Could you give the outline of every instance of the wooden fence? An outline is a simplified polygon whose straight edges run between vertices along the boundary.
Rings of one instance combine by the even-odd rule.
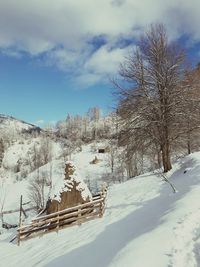
[[[20,212],[20,208],[17,209],[4,211],[0,212],[0,216],[14,213],[19,212]],[[34,207],[26,208],[27,209],[22,208],[22,211],[24,214],[26,218],[25,212],[37,209],[37,208],[35,205]],[[22,206],[24,206],[30,204],[30,200],[29,202],[23,203]]]
[[[96,194],[90,202],[82,204],[63,210],[47,215],[34,218],[30,224],[22,226],[22,225],[18,228],[18,232],[17,236],[18,240],[18,245],[20,245],[20,241],[39,235],[42,235],[50,232],[51,231],[57,231],[63,228],[68,227],[75,225],[80,225],[83,223],[93,219],[102,217],[104,213],[105,207],[105,201],[107,189],[103,189],[100,193]]]

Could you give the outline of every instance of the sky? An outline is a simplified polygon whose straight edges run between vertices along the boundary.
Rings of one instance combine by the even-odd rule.
[[[127,54],[135,46],[140,35],[152,23],[163,23],[166,27],[170,40],[176,40],[186,47],[189,56],[194,64],[200,61],[200,0],[186,0],[101,0],[58,0],[54,1],[46,0],[0,0],[0,113],[10,115],[41,126],[64,119],[68,113],[73,114],[85,114],[90,107],[98,106],[104,114],[113,110],[115,103],[112,93],[113,86],[110,80],[117,75],[119,65]]]

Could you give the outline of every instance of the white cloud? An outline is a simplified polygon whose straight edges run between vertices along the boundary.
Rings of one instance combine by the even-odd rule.
[[[44,0],[10,0],[0,1],[0,48],[12,56],[19,55],[20,51],[29,53],[31,57],[36,57],[43,53],[45,64],[53,65],[65,72],[70,73],[77,77],[77,81],[85,84],[93,84],[100,81],[105,77],[115,72],[119,63],[123,59],[123,55],[128,49],[128,45],[122,48],[116,45],[119,38],[137,38],[139,33],[149,24],[155,22],[165,22],[171,38],[176,38],[183,34],[190,34],[192,40],[199,41],[200,37],[199,19],[200,15],[200,4],[199,0],[170,0],[166,1],[160,0],[86,0],[77,1],[71,0],[58,0],[54,1]],[[99,36],[105,36],[106,43],[99,47],[95,46],[92,42],[93,38]]]
[[[116,73],[119,67],[119,63],[123,60],[129,49],[129,46],[128,46],[124,48],[110,48],[109,45],[104,45],[93,54],[86,63],[85,66],[87,70],[91,72],[95,72],[99,74],[111,74]]]
[[[102,82],[102,76],[98,74],[94,73],[86,72],[81,73],[83,74],[78,75],[74,81],[72,81],[73,88],[77,90],[86,88],[94,85],[100,82],[101,80]]]
[[[123,61],[124,57],[128,52],[128,50],[131,50],[129,46],[122,48],[111,48],[109,44],[108,46],[107,44],[102,46],[91,55],[85,62],[81,69],[81,73],[78,75],[76,80],[75,87],[88,87],[100,82],[108,82],[110,77],[111,79],[114,74],[116,74],[119,68],[119,64]]]
[[[1,52],[0,50],[1,54],[11,57],[16,58],[21,58],[22,56],[22,54],[18,51],[14,49],[2,49]]]

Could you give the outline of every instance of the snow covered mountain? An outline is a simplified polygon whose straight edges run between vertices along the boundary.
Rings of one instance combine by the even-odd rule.
[[[13,133],[28,132],[30,133],[36,131],[40,131],[42,130],[38,127],[32,124],[26,122],[22,120],[17,119],[11,116],[0,114],[0,131],[4,131]]]

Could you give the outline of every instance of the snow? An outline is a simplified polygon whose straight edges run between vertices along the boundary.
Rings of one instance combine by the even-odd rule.
[[[8,136],[16,137],[17,135],[18,134],[24,131],[28,131],[29,130],[38,128],[38,127],[32,124],[24,122],[25,121],[19,120],[11,116],[7,116],[7,115],[0,114],[0,127],[1,133],[3,133]]]
[[[179,161],[168,174],[168,178],[176,187],[177,193],[173,193],[169,185],[161,180],[157,175],[150,173],[139,176],[124,183],[114,185],[109,188],[106,203],[106,210],[103,217],[87,223],[62,230],[22,242],[20,247],[9,242],[13,234],[13,230],[0,234],[0,252],[1,266],[20,266],[50,266],[97,267],[191,267],[200,266],[200,204],[199,200],[200,192],[200,152],[196,152]],[[100,176],[106,170],[105,155],[98,155],[90,150],[90,146],[84,146],[83,151],[73,155],[72,160],[76,165],[81,177],[85,178],[89,175],[93,179]],[[53,161],[54,179],[58,179],[62,175],[61,167],[63,163],[58,159]],[[13,185],[19,192],[19,187],[25,190],[26,186],[26,180]],[[101,157],[102,161],[95,165],[88,163],[96,156]],[[14,203],[10,202],[10,206],[15,207]],[[44,166],[40,168],[49,168]]]
[[[101,144],[102,143],[98,143],[92,149],[92,145],[85,145],[82,147],[82,151],[73,155],[72,157],[72,161],[75,163],[78,168],[80,173],[84,180],[88,179],[93,180],[97,180],[101,178],[103,173],[105,173],[107,170],[106,161],[107,153],[103,154],[97,153],[97,149]],[[90,163],[95,157],[95,156],[101,161],[97,164],[90,164]],[[96,150],[95,148],[96,146]]]
[[[22,162],[28,159],[28,154],[33,145],[34,144],[31,144],[26,141],[25,143],[16,142],[16,143],[9,147],[6,151],[4,155],[3,161],[2,163],[4,168],[7,169],[14,171],[15,171],[19,161],[23,161]]]
[[[26,159],[31,159],[34,146],[38,146],[41,142],[40,138],[35,138],[14,142],[5,152],[3,160],[3,169],[0,169],[0,180],[4,185],[0,187],[0,208],[1,206],[1,199],[5,194],[5,202],[3,211],[19,209],[20,196],[23,195],[23,202],[29,202],[29,187],[30,181],[36,179],[38,174],[38,169],[30,173],[30,164]],[[85,145],[82,152],[80,152],[73,154],[71,162],[77,167],[76,172],[72,180],[74,179],[79,183],[78,188],[85,200],[88,196],[91,200],[91,194],[85,185],[84,180],[91,179],[99,179],[105,171],[105,155],[99,155],[95,152],[91,152],[91,145]],[[65,162],[61,156],[60,158],[61,149],[58,143],[52,143],[52,152],[53,158],[51,162],[39,168],[39,173],[49,176],[50,170],[51,168],[52,176],[52,189],[49,193],[48,189],[44,192],[46,201],[49,197],[53,199],[60,200],[60,192],[64,187],[64,178]],[[4,215],[4,218],[7,223],[17,224],[19,219],[18,213],[12,213],[14,214]],[[22,178],[21,172],[15,172],[19,161],[21,162],[20,167],[21,170],[27,170],[27,178]],[[96,156],[102,160],[97,164],[90,164],[91,160]],[[26,206],[27,209],[30,206]]]

